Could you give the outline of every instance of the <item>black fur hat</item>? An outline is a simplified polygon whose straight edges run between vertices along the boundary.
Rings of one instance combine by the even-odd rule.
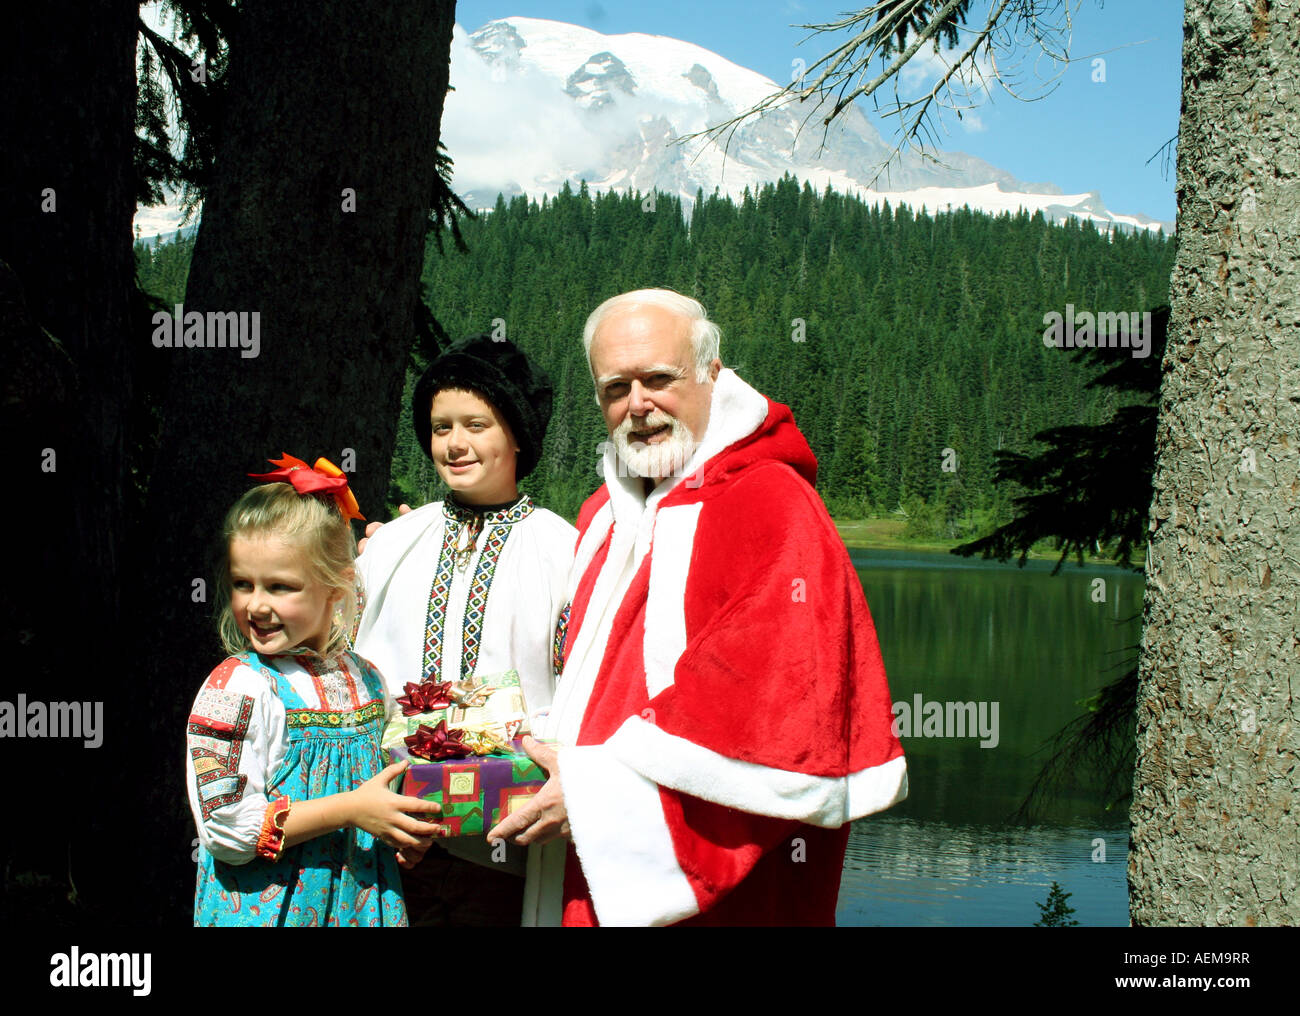
[[[417,441],[425,454],[432,458],[430,412],[433,399],[439,391],[451,388],[475,391],[493,405],[505,418],[519,446],[516,479],[521,480],[533,471],[540,459],[545,431],[551,415],[553,391],[549,377],[508,340],[495,340],[488,334],[479,334],[454,342],[432,362],[416,384],[412,400],[413,425]]]

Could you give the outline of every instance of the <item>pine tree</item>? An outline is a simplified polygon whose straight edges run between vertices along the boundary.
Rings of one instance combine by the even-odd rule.
[[[1080,923],[1070,916],[1076,911],[1066,902],[1073,893],[1063,892],[1057,882],[1053,880],[1046,902],[1036,904],[1040,910],[1040,919],[1034,922],[1034,926],[1047,927],[1063,927],[1076,926]]]

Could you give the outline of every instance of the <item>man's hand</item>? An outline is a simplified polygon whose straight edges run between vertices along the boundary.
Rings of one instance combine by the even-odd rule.
[[[377,521],[368,524],[365,529],[365,536],[357,542],[357,554],[360,555],[369,539],[382,527],[383,523]],[[399,506],[399,516],[407,514],[412,511],[410,506],[404,503]]]
[[[527,735],[523,740],[523,747],[526,753],[548,773],[549,779],[532,801],[517,812],[510,815],[487,833],[489,843],[501,839],[523,846],[535,843],[544,843],[561,836],[566,837],[571,834],[565,808],[558,765],[558,751],[554,747],[542,744]]]

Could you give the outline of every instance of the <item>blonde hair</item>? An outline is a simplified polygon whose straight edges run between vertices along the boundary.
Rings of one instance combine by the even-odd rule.
[[[227,652],[234,655],[251,650],[251,644],[237,624],[231,604],[232,590],[229,555],[230,542],[237,537],[274,534],[295,543],[305,554],[313,577],[328,588],[342,592],[322,653],[330,655],[346,647],[357,611],[357,580],[354,567],[355,549],[351,528],[331,498],[299,494],[289,483],[275,482],[252,488],[239,498],[226,515],[223,525],[223,545],[225,549],[221,567],[221,608],[218,618],[218,633]]]

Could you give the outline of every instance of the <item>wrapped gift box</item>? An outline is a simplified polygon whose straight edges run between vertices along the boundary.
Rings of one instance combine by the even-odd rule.
[[[483,706],[468,708],[455,704],[410,715],[397,714],[386,725],[382,738],[381,747],[389,751],[405,746],[405,738],[415,734],[420,726],[436,728],[439,722],[445,722],[449,728],[491,730],[508,740],[530,732],[527,706],[520,686],[517,672],[512,670],[479,679],[476,683],[490,691]],[[408,694],[413,686],[407,685]]]
[[[446,837],[482,835],[510,814],[531,800],[547,780],[546,773],[522,749],[520,739],[512,742],[514,753],[510,755],[487,755],[431,762],[412,756],[404,745],[387,748],[386,754],[390,763],[410,758],[412,763],[402,776],[398,793],[435,801],[441,805],[441,815],[427,817],[427,821],[440,823]]]

